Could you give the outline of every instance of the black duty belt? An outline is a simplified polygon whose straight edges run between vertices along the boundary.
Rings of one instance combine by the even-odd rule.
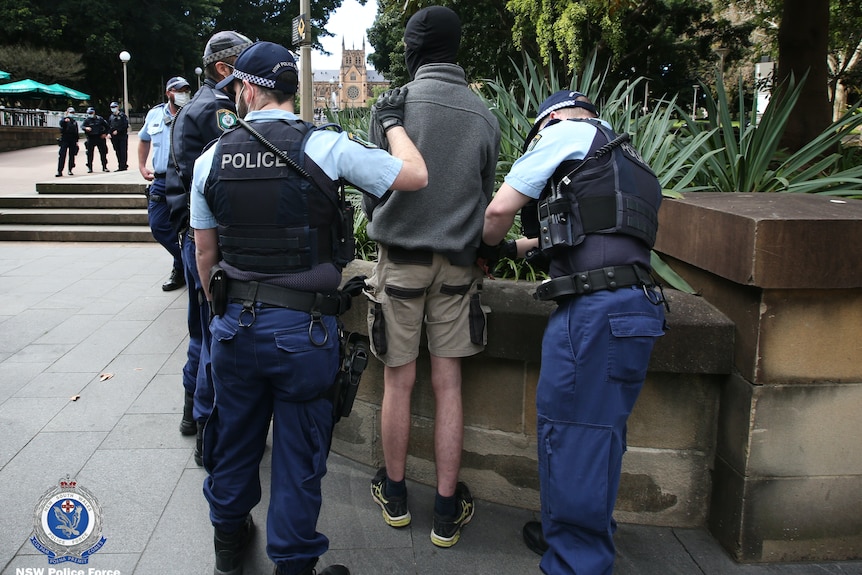
[[[166,172],[161,172],[163,173],[154,173],[154,178],[159,179],[165,179],[166,177]]]
[[[277,307],[281,307],[309,313],[316,311],[323,315],[338,315],[342,310],[342,303],[338,292],[327,294],[312,292],[306,292],[269,284],[252,281],[248,282],[230,279],[228,283],[227,292],[227,300],[241,303],[254,302]]]
[[[166,198],[164,195],[152,194],[148,192],[147,193],[146,195],[148,200],[157,203],[166,202]]]
[[[568,276],[552,279],[541,284],[533,295],[536,300],[559,300],[567,297],[587,294],[603,290],[614,290],[635,285],[650,287],[655,284],[648,271],[638,265],[627,265],[623,266],[613,266],[576,273]]]

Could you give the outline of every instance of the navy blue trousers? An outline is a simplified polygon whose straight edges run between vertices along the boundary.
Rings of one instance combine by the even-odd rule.
[[[204,494],[210,505],[211,521],[216,528],[229,532],[238,529],[246,516],[261,499],[259,468],[265,450],[268,431],[272,421],[272,460],[270,505],[267,517],[267,555],[287,573],[298,573],[311,566],[328,548],[328,539],[316,530],[322,500],[321,481],[325,473],[333,426],[331,400],[319,396],[333,384],[340,360],[335,316],[326,316],[312,325],[310,314],[289,309],[257,306],[253,314],[232,302],[223,316],[215,317],[211,324],[212,340],[211,357],[216,406],[204,430],[203,460],[209,476],[204,483]]]
[[[165,200],[165,178],[154,178],[149,187],[149,195],[160,197],[162,201],[148,200],[148,222],[154,239],[167,250],[173,259],[173,269],[179,272],[183,272],[182,254],[178,238],[171,225],[170,218],[170,210]]]
[[[182,241],[182,262],[184,267],[189,299],[187,320],[189,333],[189,341],[186,364],[183,369],[183,384],[186,391],[194,394],[193,418],[197,421],[205,421],[211,413],[214,399],[212,380],[210,372],[210,332],[208,328],[209,320],[209,307],[204,296],[201,282],[196,265],[195,246],[192,236],[193,232],[190,228],[184,234]]]
[[[552,312],[543,338],[542,361],[537,392],[538,451],[543,531],[549,546],[539,565],[546,575],[608,575],[612,573],[615,556],[613,537],[616,526],[612,516],[619,486],[623,453],[626,449],[626,423],[644,383],[654,341],[663,334],[664,308],[649,300],[641,287],[634,286],[613,291],[602,291],[569,299]]]

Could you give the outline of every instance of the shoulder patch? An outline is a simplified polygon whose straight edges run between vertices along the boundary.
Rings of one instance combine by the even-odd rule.
[[[542,136],[541,134],[537,134],[531,141],[527,148],[528,152],[532,150],[537,144],[541,138]]]
[[[220,129],[224,131],[234,127],[238,123],[236,114],[231,110],[222,108],[217,111],[217,123]]]
[[[352,132],[347,132],[348,139],[357,143],[367,148],[373,149],[378,147],[373,144],[365,140],[361,139],[359,136]]]

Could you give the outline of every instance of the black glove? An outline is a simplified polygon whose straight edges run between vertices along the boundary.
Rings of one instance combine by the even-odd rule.
[[[365,281],[368,277],[364,275],[359,275],[351,278],[345,283],[341,290],[342,292],[351,296],[351,297],[355,297],[361,294],[366,287]]]
[[[389,90],[381,94],[372,108],[385,134],[388,129],[397,126],[403,126],[404,114],[404,104],[406,99],[407,91],[407,87],[402,87]]]

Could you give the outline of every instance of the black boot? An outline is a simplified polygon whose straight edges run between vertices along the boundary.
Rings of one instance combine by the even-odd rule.
[[[199,466],[203,467],[202,452],[203,433],[205,422],[197,422],[196,427],[197,427],[196,436],[196,443],[194,453],[193,455],[195,463]]]
[[[539,555],[543,555],[548,549],[548,545],[544,537],[541,522],[537,521],[529,521],[524,526],[522,530],[522,534],[524,541],[528,548]]]
[[[169,278],[160,288],[164,291],[172,291],[180,288],[186,285],[186,281],[184,275],[183,270],[173,269]]]
[[[350,571],[346,566],[338,564],[332,565],[327,567],[321,571],[317,571],[313,564],[299,575],[350,575]],[[273,575],[282,575],[286,573],[286,570],[280,570],[278,566],[276,565],[273,570]]]
[[[250,513],[241,528],[232,533],[225,533],[216,528],[214,536],[214,542],[216,561],[214,575],[243,575],[243,559],[254,534],[254,525]]]
[[[182,435],[187,436],[196,434],[197,430],[197,425],[193,416],[194,394],[189,392],[185,392],[184,405],[182,419],[179,428]]]

